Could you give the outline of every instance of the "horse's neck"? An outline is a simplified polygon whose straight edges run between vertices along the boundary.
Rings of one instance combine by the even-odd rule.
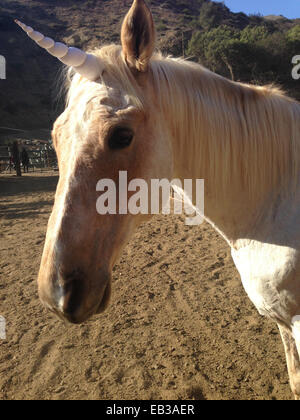
[[[246,236],[249,231],[254,229],[253,225],[260,211],[254,203],[249,201],[248,193],[239,188],[236,188],[236,185],[228,183],[227,190],[218,195],[213,190],[210,181],[211,173],[203,171],[199,164],[199,159],[195,153],[192,159],[188,148],[185,153],[180,153],[174,152],[175,160],[175,168],[174,177],[182,180],[187,179],[204,179],[204,200],[205,218],[224,238],[232,247],[236,240]],[[261,203],[260,208],[264,207],[264,203]],[[195,196],[193,200],[195,203]]]
[[[200,109],[190,109],[192,115],[183,109],[180,118],[177,105],[177,127],[173,127],[173,141],[174,173],[175,177],[183,179],[205,179],[205,216],[232,246],[241,238],[256,236],[255,230],[259,230],[264,218],[268,217],[276,200],[270,202],[271,192],[267,190],[250,199],[249,190],[243,185],[241,172],[251,169],[251,165],[244,169],[248,163],[241,149],[238,163],[237,154],[232,153],[232,160],[228,159],[228,155],[233,151],[223,144],[231,141],[230,145],[233,147],[232,137],[235,136],[236,142],[240,141],[244,131],[239,131],[240,127],[244,124],[242,111],[236,110],[232,104],[227,105],[225,95],[220,94],[213,84],[219,83],[217,77],[215,81],[208,80],[212,85],[212,89],[207,88],[203,82],[199,82],[198,91],[193,80],[193,86],[195,93],[201,100],[196,101]],[[245,87],[241,94],[244,100],[254,103],[252,96],[256,95],[255,91]],[[224,147],[224,156],[220,153],[215,153],[212,149],[211,143],[216,147]],[[220,78],[220,88],[230,89],[230,84]],[[236,95],[232,102],[236,101],[238,86],[232,84],[232,96]],[[249,160],[254,158],[255,153],[251,151],[247,156]],[[195,107],[195,100],[192,98],[190,107]],[[223,165],[222,171],[218,171],[218,167]],[[234,103],[238,109],[240,103]],[[224,167],[223,157],[226,163]],[[249,177],[254,176],[250,172]],[[262,147],[267,148],[263,143]],[[243,90],[243,85],[239,88]]]
[[[174,177],[182,179],[204,179],[204,210],[205,220],[211,224],[215,230],[217,230],[230,246],[234,248],[239,248],[254,240],[255,241],[264,242],[266,238],[280,226],[273,222],[275,218],[287,217],[287,209],[284,210],[285,214],[279,214],[282,210],[284,202],[289,203],[287,206],[293,216],[294,213],[300,214],[300,192],[296,200],[292,191],[289,197],[284,198],[279,195],[277,197],[271,194],[261,197],[259,201],[249,200],[249,193],[241,188],[237,188],[237,184],[233,184],[228,183],[226,192],[219,196],[212,191],[209,182],[210,173],[205,173],[199,167],[197,171],[195,164],[195,169],[190,170],[186,167],[184,171],[175,173]],[[185,157],[182,155],[183,163]],[[195,202],[195,195],[192,200]]]

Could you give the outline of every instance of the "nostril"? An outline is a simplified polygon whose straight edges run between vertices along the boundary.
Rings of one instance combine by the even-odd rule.
[[[61,303],[61,307],[62,311],[66,314],[73,315],[77,310],[80,306],[82,302],[84,289],[83,284],[83,278],[76,273],[76,275],[70,275],[65,278],[65,282],[62,287],[63,291],[63,298]]]

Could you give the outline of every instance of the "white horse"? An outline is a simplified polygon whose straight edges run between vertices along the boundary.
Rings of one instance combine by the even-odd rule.
[[[296,399],[300,399],[300,177],[300,105],[275,88],[251,86],[230,81],[211,72],[199,65],[178,59],[165,58],[154,52],[155,33],[151,14],[143,0],[135,0],[123,24],[121,37],[122,45],[105,47],[90,54],[55,42],[21,23],[17,22],[37,43],[66,64],[73,67],[66,110],[54,124],[53,138],[59,162],[60,176],[53,211],[50,218],[38,282],[41,299],[52,311],[74,323],[83,322],[92,315],[105,309],[109,301],[112,268],[135,228],[145,217],[141,215],[121,214],[98,216],[95,206],[97,195],[95,187],[99,179],[108,178],[116,181],[120,170],[128,171],[128,179],[141,178],[150,183],[151,179],[196,178],[205,179],[205,212],[207,220],[217,229],[231,247],[233,259],[240,274],[245,290],[260,313],[272,319],[278,324],[285,347],[291,387]]]

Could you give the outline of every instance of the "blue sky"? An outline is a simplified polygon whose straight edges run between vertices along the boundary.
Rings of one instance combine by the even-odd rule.
[[[300,18],[300,0],[225,0],[226,6],[230,8],[234,12],[243,12],[247,14],[260,13],[263,15],[267,15],[271,14],[278,15],[283,15],[289,18]]]

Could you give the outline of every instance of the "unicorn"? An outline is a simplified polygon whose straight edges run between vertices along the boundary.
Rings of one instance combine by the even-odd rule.
[[[117,184],[118,171],[127,171],[128,179],[143,179],[150,185],[152,179],[205,179],[205,218],[220,233],[231,250],[232,256],[247,294],[260,313],[277,323],[284,343],[292,393],[300,400],[300,142],[300,104],[287,96],[279,89],[268,86],[262,87],[233,82],[213,73],[200,65],[178,58],[163,57],[159,52],[155,52],[155,30],[151,13],[143,0],[135,0],[124,20],[121,32],[121,46],[110,45],[88,53],[56,42],[18,21],[19,26],[40,46],[68,66],[69,81],[66,108],[54,124],[53,141],[58,158],[60,175],[53,210],[50,216],[38,280],[39,294],[43,303],[60,317],[74,323],[81,323],[106,309],[110,300],[112,269],[126,244],[139,224],[151,216],[140,214],[99,215],[96,210],[97,191],[95,187],[99,179],[111,179]]]

